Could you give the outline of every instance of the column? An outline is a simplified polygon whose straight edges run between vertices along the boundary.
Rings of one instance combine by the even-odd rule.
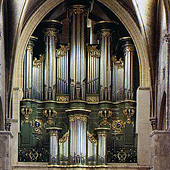
[[[69,145],[70,151],[69,155],[70,159],[70,164],[73,165],[86,165],[87,163],[87,123],[88,115],[90,112],[89,110],[81,109],[71,109],[67,111],[69,117],[70,133],[70,147]]]
[[[60,22],[55,20],[46,20],[42,22],[43,30],[45,38],[45,67],[44,78],[45,90],[44,99],[47,100],[55,100],[56,98],[56,60],[56,41],[58,41],[58,37],[59,33],[61,33],[62,26]]]
[[[137,91],[137,104],[136,123],[136,132],[138,135],[138,142],[137,155],[137,159],[138,165],[143,166],[149,166],[150,164],[150,159],[151,155],[150,150],[151,143],[150,138],[149,136],[152,130],[151,125],[149,120],[150,116],[151,101],[150,100],[150,88],[146,87],[139,87]]]
[[[27,46],[25,55],[24,68],[24,78],[25,76],[24,85],[24,98],[32,98],[32,86],[33,80],[32,82],[33,76],[33,48],[37,39],[36,37],[32,36],[31,36]]]
[[[133,62],[134,50],[135,50],[132,39],[131,37],[122,37],[121,39],[120,37],[120,42],[121,42],[124,55],[124,64],[125,62],[124,71],[124,84],[125,96],[125,100],[132,99],[133,99],[134,95],[133,86]]]
[[[110,101],[111,99],[111,42],[113,30],[116,28],[117,24],[116,22],[112,21],[101,21],[97,23],[96,23],[94,28],[96,33],[98,32],[100,35],[100,48],[101,52],[100,61],[100,100],[103,101]]]
[[[52,165],[58,165],[59,163],[59,132],[63,129],[56,127],[50,127],[45,129],[49,132],[50,138],[50,151],[49,164]]]
[[[77,6],[76,1],[74,2],[70,1],[70,4],[68,4],[68,10],[70,21],[70,68],[71,88],[71,100],[85,100],[85,91],[86,67],[86,45],[87,25],[87,21],[88,7],[89,3],[88,1],[84,1],[84,3],[80,1],[78,5]]]
[[[100,128],[96,128],[95,131],[97,132],[98,138],[98,159],[97,157],[98,161],[98,165],[105,165],[107,161],[106,150],[106,145],[107,133],[109,130],[109,128],[106,128],[102,127]]]

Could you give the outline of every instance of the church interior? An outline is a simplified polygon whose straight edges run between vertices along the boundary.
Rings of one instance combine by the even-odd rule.
[[[0,170],[89,170],[93,169],[102,170],[170,170],[170,113],[169,109],[170,103],[169,91],[170,83],[170,35],[169,31],[170,17],[170,0],[164,0],[45,0],[1,0],[0,17],[0,111]]]

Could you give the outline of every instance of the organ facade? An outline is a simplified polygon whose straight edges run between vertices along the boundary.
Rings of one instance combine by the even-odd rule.
[[[18,158],[20,162],[49,162],[49,166],[62,165],[104,165],[108,163],[137,163],[137,136],[135,132],[136,124],[136,103],[135,92],[138,81],[136,77],[138,73],[138,64],[135,58],[137,58],[135,48],[131,37],[120,37],[118,41],[114,41],[114,36],[119,28],[119,24],[115,21],[94,21],[88,18],[92,7],[92,1],[69,1],[66,3],[69,27],[67,33],[63,31],[65,26],[62,22],[55,20],[43,20],[40,25],[43,35],[44,42],[41,42],[43,47],[44,53],[35,57],[33,52],[37,53],[36,44],[39,37],[31,36],[26,49],[23,63],[24,71],[23,98],[20,103],[20,128],[21,132],[19,136],[19,154]],[[60,43],[60,37],[69,34],[69,42]],[[89,20],[93,23],[89,30],[88,24]],[[88,40],[88,36],[92,43]]]

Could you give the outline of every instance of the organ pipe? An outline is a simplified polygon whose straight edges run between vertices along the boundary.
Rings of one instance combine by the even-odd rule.
[[[67,45],[60,45],[60,47],[61,48],[57,49],[57,93],[59,94],[63,93],[64,94],[68,94],[68,84],[69,86],[68,79],[68,59],[69,47],[70,49],[69,44]]]
[[[40,59],[39,60],[36,58],[34,59],[33,64],[33,97],[34,99],[43,100],[43,68],[44,56],[42,55],[40,55]]]
[[[70,5],[68,11],[69,12],[70,24],[71,33],[70,38],[70,62],[71,68],[70,66],[71,90],[71,100],[76,100],[74,99],[81,100],[85,100],[85,89],[86,69],[86,37],[85,39],[87,32],[87,21],[88,7],[85,5]]]
[[[33,69],[32,70],[33,64],[33,48],[35,44],[35,43],[37,40],[37,38],[33,36],[31,36],[27,46],[25,55],[24,70],[25,81],[24,82],[24,98],[30,98],[31,100],[32,96],[32,89]]]
[[[99,67],[100,51],[98,45],[88,45],[87,48],[88,55],[87,72],[88,72],[87,77],[87,93],[91,94],[98,93],[99,81]]]
[[[101,52],[100,63],[100,100],[103,101],[110,101],[111,99],[111,71],[112,73],[111,66],[111,40],[113,31],[117,24],[118,23],[116,23],[112,21],[101,21],[95,24],[95,32],[99,32],[100,36],[100,48]]]
[[[121,43],[122,43],[122,47],[124,55],[125,66],[124,73],[125,78],[124,81],[125,94],[125,98],[126,100],[129,99],[133,99],[133,92],[134,94],[133,89],[133,59],[134,51],[134,47],[131,37],[124,37],[120,39]]]
[[[56,67],[56,40],[58,37],[59,31],[61,34],[61,26],[62,26],[60,22],[55,20],[47,20],[42,22],[43,27],[44,27],[43,31],[45,36],[45,74],[44,78],[45,90],[45,100],[55,100],[56,98]]]

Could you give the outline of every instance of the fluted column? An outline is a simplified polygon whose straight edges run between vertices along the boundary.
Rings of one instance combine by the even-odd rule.
[[[112,21],[101,21],[95,24],[95,32],[98,32],[100,35],[100,48],[101,52],[100,63],[100,100],[103,101],[110,101],[111,99],[111,62],[111,45],[112,33],[115,28],[117,24],[118,23],[116,23]]]
[[[70,159],[70,164],[73,165],[86,165],[87,163],[87,124],[88,116],[87,116],[90,112],[89,110],[81,109],[69,109],[71,110],[67,110],[67,112],[69,115],[70,134],[70,151],[69,155]]]
[[[71,88],[71,100],[85,100],[85,89],[86,69],[86,43],[87,25],[87,21],[88,7],[85,5],[69,5],[68,9],[70,21],[70,28],[71,32],[70,37],[70,68]]]
[[[109,128],[106,128],[102,127],[100,128],[96,128],[95,131],[97,132],[98,138],[98,165],[105,165],[107,160],[106,151],[106,145],[107,133],[109,130]]]
[[[49,132],[50,138],[50,151],[49,164],[51,165],[55,165],[59,164],[59,133],[61,130],[61,128],[55,127],[50,127],[45,129]]]
[[[42,22],[43,27],[44,27],[43,31],[45,36],[45,73],[44,78],[45,90],[44,99],[47,100],[55,100],[56,98],[56,61],[56,41],[58,38],[58,33],[61,33],[61,28],[62,26],[60,22],[55,20],[47,20]]]
[[[33,48],[37,39],[36,37],[32,36],[31,36],[27,46],[25,55],[24,68],[24,78],[25,76],[24,85],[24,98],[32,98],[32,91],[33,75]]]
[[[133,86],[133,63],[134,49],[135,51],[134,47],[131,37],[124,37],[120,39],[120,40],[122,44],[122,48],[124,53],[124,80],[125,100],[129,99],[133,99],[134,95]]]

